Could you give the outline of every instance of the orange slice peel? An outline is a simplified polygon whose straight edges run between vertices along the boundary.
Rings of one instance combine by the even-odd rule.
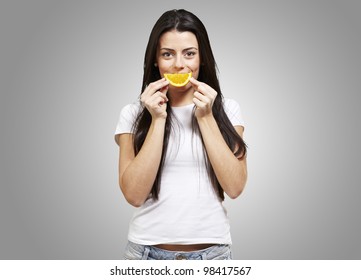
[[[192,72],[188,72],[190,73],[178,73],[172,74],[168,73],[164,74],[164,77],[169,81],[170,85],[177,87],[182,87],[186,85],[189,81],[192,76]]]

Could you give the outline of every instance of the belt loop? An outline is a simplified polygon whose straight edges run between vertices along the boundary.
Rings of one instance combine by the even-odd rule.
[[[149,246],[145,246],[145,249],[143,253],[142,260],[147,260],[148,258],[148,257],[150,250]]]

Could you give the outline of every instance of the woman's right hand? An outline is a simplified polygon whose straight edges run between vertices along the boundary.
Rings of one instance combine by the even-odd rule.
[[[169,82],[164,78],[149,84],[141,95],[140,100],[142,105],[147,108],[153,118],[162,118],[166,119],[167,115],[166,111],[168,99],[166,95],[168,88]]]

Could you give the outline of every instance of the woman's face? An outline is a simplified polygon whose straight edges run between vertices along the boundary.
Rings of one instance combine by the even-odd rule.
[[[164,77],[164,73],[185,73],[192,72],[192,76],[196,79],[198,78],[200,65],[200,59],[198,43],[196,36],[191,32],[179,32],[175,30],[171,30],[173,31],[166,32],[160,37],[158,46],[157,51],[157,62],[159,70],[161,77]],[[192,87],[189,83],[186,87]]]

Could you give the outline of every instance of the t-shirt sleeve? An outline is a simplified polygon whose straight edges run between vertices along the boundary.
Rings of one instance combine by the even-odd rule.
[[[134,122],[139,112],[140,106],[134,103],[133,104],[129,104],[122,108],[121,112],[120,113],[118,122],[116,126],[115,132],[114,134],[116,143],[119,145],[118,140],[120,134],[128,133],[132,133],[132,130]]]
[[[235,100],[231,99],[225,99],[224,102],[224,107],[225,111],[233,126],[241,126],[245,127],[245,124],[244,119],[242,114],[241,109],[239,105]]]

